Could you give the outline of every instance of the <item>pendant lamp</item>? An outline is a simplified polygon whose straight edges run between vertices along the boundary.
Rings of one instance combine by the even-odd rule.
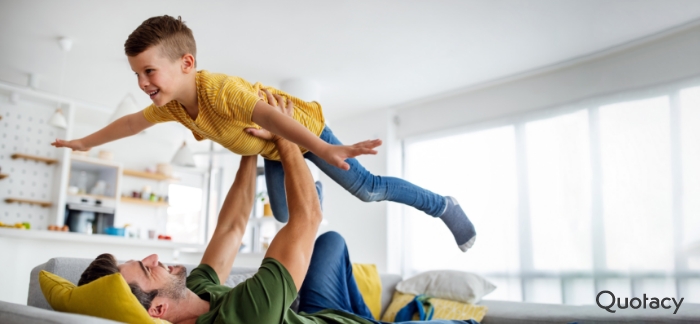
[[[180,166],[191,167],[195,167],[196,165],[192,153],[187,146],[184,140],[183,143],[176,153],[171,162],[171,164]]]

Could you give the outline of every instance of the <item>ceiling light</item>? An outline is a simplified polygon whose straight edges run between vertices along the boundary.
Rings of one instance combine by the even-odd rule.
[[[138,112],[139,110],[136,104],[133,96],[130,93],[125,96],[116,109],[110,118],[109,123],[111,123],[120,118],[124,116]]]
[[[67,121],[61,109],[59,108],[60,109],[56,109],[55,113],[52,116],[49,121],[49,124],[56,127],[64,129],[66,129],[67,125]]]
[[[171,162],[171,164],[180,166],[191,167],[195,167],[196,165],[193,156],[191,152],[183,140],[183,143],[176,153]]]
[[[72,39],[65,37],[60,37],[58,41],[60,48],[65,52],[69,52],[72,47]]]

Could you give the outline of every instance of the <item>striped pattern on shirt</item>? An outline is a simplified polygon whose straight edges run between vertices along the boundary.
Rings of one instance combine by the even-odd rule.
[[[267,102],[267,98],[262,99],[257,95],[259,90],[266,89],[272,93],[286,97],[294,103],[294,119],[311,131],[315,135],[319,137],[325,125],[325,121],[320,104],[316,102],[307,102],[292,96],[280,90],[257,83],[252,84],[239,77],[213,73],[203,70],[197,72],[196,78],[199,112],[195,121],[190,117],[184,107],[174,100],[159,108],[153,104],[143,110],[144,116],[149,122],[156,123],[176,121],[190,129],[197,140],[209,139],[218,143],[235,153],[244,156],[260,154],[265,158],[273,160],[280,160],[279,154],[274,144],[246,133],[245,129],[250,127],[261,128],[252,121],[253,110],[259,99]],[[307,151],[302,148],[302,153]]]

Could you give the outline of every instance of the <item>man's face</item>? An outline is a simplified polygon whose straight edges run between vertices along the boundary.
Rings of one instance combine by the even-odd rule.
[[[128,60],[132,70],[136,73],[139,87],[142,90],[148,95],[156,106],[162,106],[175,99],[182,77],[180,60],[176,60],[172,61],[163,54],[161,45],[157,45],[150,47],[145,51],[135,56],[128,56]]]
[[[170,298],[175,300],[183,298],[187,292],[185,281],[186,275],[186,269],[182,266],[166,266],[158,261],[158,256],[153,254],[140,261],[132,260],[126,262],[118,266],[120,272],[124,278],[128,283],[136,283],[142,290],[146,291],[159,290],[159,296]]]

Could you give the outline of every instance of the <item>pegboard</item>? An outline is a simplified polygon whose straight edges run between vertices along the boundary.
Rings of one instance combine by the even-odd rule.
[[[5,100],[0,100],[0,107],[0,173],[10,175],[0,181],[0,222],[14,224],[18,222],[29,222],[33,229],[46,229],[50,221],[51,208],[45,208],[35,205],[11,203],[6,203],[5,198],[19,198],[42,201],[50,201],[55,204],[52,193],[55,172],[61,172],[57,164],[50,165],[37,161],[11,158],[12,154],[20,153],[54,159],[59,159],[59,150],[49,144],[56,138],[64,138],[65,131],[48,124],[49,120],[56,109],[56,105],[20,100],[16,105]]]

